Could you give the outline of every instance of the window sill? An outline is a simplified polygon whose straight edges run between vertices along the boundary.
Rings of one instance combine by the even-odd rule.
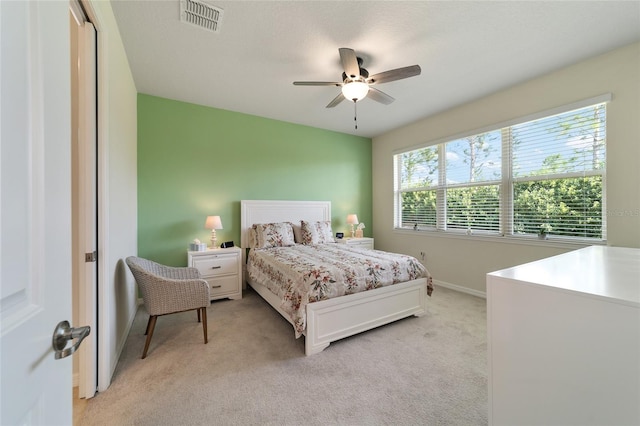
[[[539,246],[568,249],[576,249],[596,245],[607,245],[606,240],[568,239],[554,237],[550,236],[546,239],[540,239],[535,236],[505,236],[491,235],[478,233],[469,235],[462,232],[448,232],[425,230],[417,230],[399,229],[397,228],[393,230],[393,234],[420,236],[451,239],[457,239],[469,241],[476,241],[517,245],[535,246]]]

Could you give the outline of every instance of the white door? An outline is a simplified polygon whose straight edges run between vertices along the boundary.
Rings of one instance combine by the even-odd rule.
[[[71,318],[71,257],[70,106],[70,61],[68,1],[0,1],[0,288],[0,425],[72,424],[72,392],[71,357],[55,360],[51,336],[57,323]]]
[[[78,74],[79,96],[78,119],[79,159],[78,193],[79,198],[78,227],[80,252],[73,255],[82,256],[91,253],[97,253],[97,169],[96,98],[96,33],[93,25],[86,21],[79,27],[78,48]],[[79,259],[80,269],[79,274],[79,320],[82,325],[89,325],[93,331],[79,350],[79,398],[91,398],[95,395],[97,383],[97,263],[94,255],[93,259]]]

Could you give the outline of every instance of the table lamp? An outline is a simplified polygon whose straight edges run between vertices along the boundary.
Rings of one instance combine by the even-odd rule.
[[[351,226],[351,237],[354,238],[355,236],[354,225],[359,224],[358,219],[356,214],[349,214],[347,217],[347,221],[345,222]]]
[[[211,240],[212,246],[210,247],[214,249],[218,247],[217,246],[216,229],[223,229],[220,216],[208,216],[205,223],[205,229],[211,229]]]

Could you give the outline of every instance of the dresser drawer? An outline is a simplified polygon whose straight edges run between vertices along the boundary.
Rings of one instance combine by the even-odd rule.
[[[238,257],[235,255],[211,255],[207,256],[203,256],[193,259],[193,264],[192,266],[198,269],[203,278],[214,277],[229,274],[238,274]]]
[[[238,293],[238,275],[232,275],[232,276],[217,278],[205,278],[210,286],[210,295],[211,299],[219,298],[224,296],[233,294]]]

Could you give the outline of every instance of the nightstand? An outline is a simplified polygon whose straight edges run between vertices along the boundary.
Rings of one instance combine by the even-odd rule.
[[[188,251],[188,266],[197,268],[202,276],[210,285],[210,290],[211,300],[226,298],[234,299],[238,299],[242,298],[242,276],[241,249],[237,247],[228,248],[208,249],[205,251]]]
[[[348,238],[336,239],[335,241],[340,244],[346,244],[350,246],[358,247],[363,248],[374,249],[374,238],[366,237],[358,238],[354,238],[346,237]]]

